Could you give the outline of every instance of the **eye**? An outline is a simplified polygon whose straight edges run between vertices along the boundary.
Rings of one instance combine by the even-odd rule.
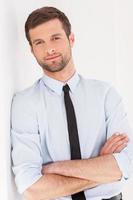
[[[43,41],[39,41],[35,43],[36,46],[44,43]]]
[[[41,44],[41,42],[37,42],[36,45]]]
[[[59,37],[54,37],[53,40],[59,40],[61,38]]]

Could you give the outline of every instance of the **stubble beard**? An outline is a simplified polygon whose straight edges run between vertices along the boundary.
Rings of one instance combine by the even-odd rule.
[[[54,72],[52,73],[62,71],[68,64],[71,59],[71,55],[72,57],[71,53],[67,56],[63,56],[65,57],[61,56],[61,61],[52,61],[52,63],[50,64],[46,64],[48,63],[42,62],[37,60],[38,64],[45,70],[49,72]]]

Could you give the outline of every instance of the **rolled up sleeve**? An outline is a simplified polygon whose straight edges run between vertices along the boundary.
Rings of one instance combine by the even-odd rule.
[[[19,193],[22,193],[34,183],[41,178],[42,174],[41,175],[42,163],[43,163],[42,158],[42,154],[40,142],[40,136],[38,131],[38,127],[35,107],[31,100],[26,96],[21,95],[23,94],[16,94],[13,98],[11,113],[11,130],[12,152],[12,161],[13,165],[12,168],[15,176],[15,180]]]
[[[114,156],[121,171],[123,176],[122,175],[122,180],[126,180],[129,179],[132,173],[133,161],[133,134],[128,122],[127,114],[124,108],[124,107],[121,96],[119,94],[114,87],[111,87],[108,91],[106,97],[105,106],[106,120],[107,138],[111,137],[114,133],[118,132],[120,133],[124,133],[128,135],[129,139],[128,145],[119,153],[114,153],[113,156]]]

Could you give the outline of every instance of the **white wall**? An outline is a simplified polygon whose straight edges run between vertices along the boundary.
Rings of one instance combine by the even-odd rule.
[[[58,0],[49,1],[45,0],[25,0],[21,1],[15,0],[1,0],[0,5],[0,29],[0,92],[0,121],[3,123],[0,123],[0,157],[2,161],[0,171],[0,199],[7,200],[20,200],[20,198],[16,191],[10,169],[10,108],[12,96],[15,91],[21,90],[31,85],[42,73],[41,69],[37,64],[30,52],[30,49],[24,35],[24,23],[29,13],[36,8],[48,5],[55,6],[65,12],[71,21],[76,40],[73,52],[75,63],[79,72],[89,77],[103,80],[113,82],[124,98],[125,104],[129,114],[129,119],[132,126],[133,122],[133,104],[132,106],[133,99],[132,88],[133,81],[132,77],[133,69],[132,70],[133,62],[132,56],[133,52],[133,24],[132,26],[133,18],[133,2],[128,0],[90,0],[86,1],[78,0],[73,1],[69,0],[66,1]],[[124,200],[131,200],[133,181],[130,181],[124,191]]]
[[[0,123],[0,161],[0,199],[6,200],[10,199],[13,200],[17,199],[17,194],[14,185],[11,173],[10,166],[11,165],[10,158],[10,109],[11,101],[15,86],[15,78],[17,74],[15,68],[15,62],[16,56],[15,58],[17,43],[17,34],[16,30],[17,28],[16,17],[14,13],[14,9],[12,6],[10,1],[6,1],[2,0],[4,1],[0,1]]]

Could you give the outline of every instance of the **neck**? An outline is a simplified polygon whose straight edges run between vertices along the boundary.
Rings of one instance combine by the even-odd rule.
[[[46,70],[44,70],[44,73],[50,77],[54,79],[58,80],[62,82],[66,82],[73,76],[76,71],[72,60],[64,69],[58,72],[50,72]]]

